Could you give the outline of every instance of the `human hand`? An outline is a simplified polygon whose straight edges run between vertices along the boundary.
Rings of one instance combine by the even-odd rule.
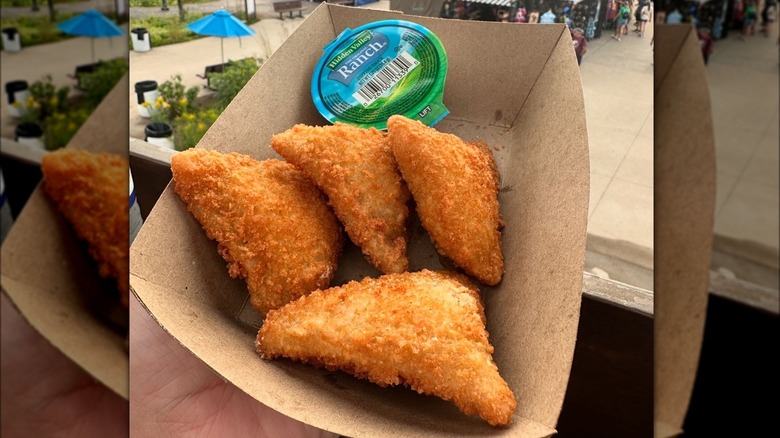
[[[238,437],[243,436],[276,437],[335,437],[335,435],[297,421],[267,407],[223,379],[181,345],[155,322],[133,294],[130,299],[130,429],[133,437],[179,436],[183,435],[192,436]]]
[[[120,437],[128,436],[128,402],[110,390],[69,359],[27,323],[4,292],[0,299],[0,379],[2,383],[0,390],[0,436],[7,437],[35,436]]]

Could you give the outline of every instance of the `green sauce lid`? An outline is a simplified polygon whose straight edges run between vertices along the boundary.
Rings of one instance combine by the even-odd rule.
[[[324,49],[324,54],[315,68],[312,79],[311,90],[315,105],[321,114],[332,123],[341,122],[367,128],[386,129],[387,118],[397,113],[432,126],[449,113],[442,103],[443,92],[447,69],[447,58],[446,53],[438,37],[426,28],[415,23],[399,20],[384,20],[366,24],[353,30],[347,29]]]

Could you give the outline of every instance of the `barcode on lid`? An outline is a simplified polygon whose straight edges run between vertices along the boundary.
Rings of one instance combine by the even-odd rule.
[[[365,107],[371,104],[390,88],[402,79],[420,63],[407,52],[401,52],[398,57],[389,62],[355,93],[351,96]]]

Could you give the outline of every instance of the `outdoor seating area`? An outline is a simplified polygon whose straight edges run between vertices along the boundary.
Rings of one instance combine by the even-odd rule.
[[[229,62],[225,63],[206,66],[203,74],[197,74],[196,76],[207,81],[204,87],[210,90],[216,91],[216,89],[212,86],[211,82],[211,78],[212,74],[217,73],[223,73],[230,63]]]
[[[81,80],[84,74],[94,73],[103,62],[99,61],[97,62],[80,65],[75,68],[75,73],[66,75],[70,78],[76,80],[76,85],[73,87],[78,90],[84,91]]]
[[[294,1],[290,1],[274,2],[273,4],[274,12],[279,13],[279,19],[284,21],[284,14],[287,13],[289,14],[289,18],[294,18],[294,13],[297,12],[298,16],[302,18],[302,14],[305,9],[302,4],[301,0],[296,0]]]

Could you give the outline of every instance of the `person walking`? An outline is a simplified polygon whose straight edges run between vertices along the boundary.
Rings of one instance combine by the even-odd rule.
[[[706,64],[707,66],[709,58],[713,51],[713,38],[712,40],[710,29],[705,27],[701,27],[697,30],[697,34],[702,52],[703,57],[705,66]]]
[[[677,7],[678,6],[673,6],[671,11],[667,14],[665,23],[668,24],[681,24],[683,19],[682,15]]]
[[[643,3],[645,4],[640,5],[639,20],[639,29],[638,36],[641,37],[644,35],[647,23],[650,19],[651,14],[650,7],[650,3],[651,2],[647,1]]]
[[[587,45],[588,41],[584,35],[584,32],[582,28],[576,27],[578,28],[571,29],[571,35],[578,64],[581,65],[583,55],[587,52]]]
[[[552,9],[548,9],[539,19],[539,24],[554,24],[556,21],[557,16],[553,13]]]
[[[528,15],[528,23],[531,24],[538,24],[539,22],[539,13],[538,9],[535,8],[534,7]]]
[[[620,4],[620,7],[618,11],[616,31],[611,38],[621,41],[622,36],[628,33],[628,23],[630,19],[630,10],[628,5],[626,1],[622,1]]]
[[[760,32],[766,37],[770,36],[769,35],[771,24],[775,22],[777,11],[777,5],[776,0],[766,0],[761,15],[762,20]]]
[[[743,21],[742,28],[742,33],[739,39],[743,40],[747,37],[755,35],[755,26],[757,19],[757,8],[755,0],[748,0],[745,4]]]
[[[443,2],[440,12],[440,18],[451,19],[455,17],[455,12],[452,6],[453,6],[451,1],[448,0]]]
[[[632,6],[631,14],[634,18],[634,32],[640,32],[640,13],[641,9],[646,1],[647,0],[640,0],[637,2],[635,2],[635,6]]]

